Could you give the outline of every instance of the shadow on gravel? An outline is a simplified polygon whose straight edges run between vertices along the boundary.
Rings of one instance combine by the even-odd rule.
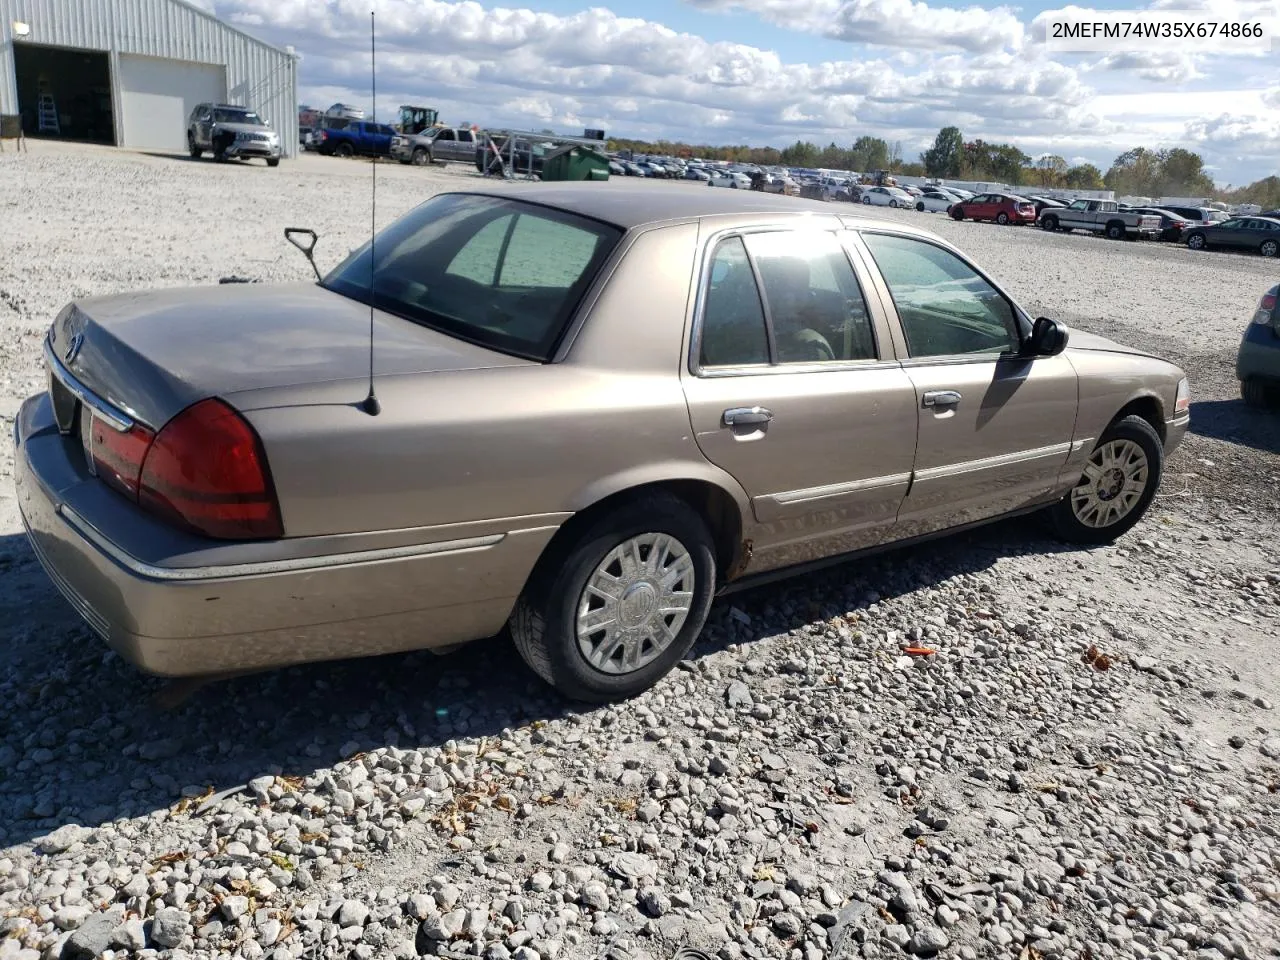
[[[1256,409],[1248,406],[1241,399],[1192,402],[1190,432],[1196,435],[1238,445],[1265,452],[1280,453],[1280,411]]]
[[[454,737],[500,736],[504,729],[586,711],[559,698],[527,670],[505,638],[484,639],[444,658],[425,653],[316,664],[214,682],[192,688],[143,675],[124,663],[81,623],[47,580],[22,536],[0,537],[0,571],[13,587],[0,600],[0,740],[0,847],[27,842],[71,821],[90,826],[170,809],[184,796],[237,787],[262,774],[308,775],[354,752],[389,745],[407,748],[442,744]],[[1004,557],[1065,551],[1025,518],[739,593],[716,603],[693,659],[680,668],[696,671],[698,658],[732,643],[747,643],[985,569]]]

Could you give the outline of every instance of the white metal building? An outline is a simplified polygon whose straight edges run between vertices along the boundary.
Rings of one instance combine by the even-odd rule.
[[[272,46],[182,0],[0,0],[0,114],[21,114],[27,136],[70,139],[144,150],[184,150],[187,118],[195,105],[205,101],[240,104],[255,110],[279,133],[283,155],[297,156],[297,59],[292,51]]]

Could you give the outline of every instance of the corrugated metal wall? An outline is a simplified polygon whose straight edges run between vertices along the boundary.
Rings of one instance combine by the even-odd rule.
[[[298,155],[296,60],[289,54],[224,23],[181,0],[0,0],[0,114],[18,113],[16,80],[12,54],[12,44],[27,43],[107,51],[112,54],[113,87],[119,88],[114,71],[116,54],[134,54],[226,65],[228,100],[251,107],[269,120],[281,136],[282,151],[288,156]],[[14,21],[29,24],[29,36],[15,38],[13,32]]]

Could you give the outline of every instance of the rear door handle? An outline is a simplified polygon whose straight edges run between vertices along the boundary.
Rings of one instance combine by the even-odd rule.
[[[938,391],[930,391],[923,394],[922,401],[924,407],[951,406],[957,405],[962,400],[962,396],[959,392],[951,390],[942,390]]]
[[[770,422],[773,418],[772,411],[759,406],[726,409],[723,413],[723,425],[728,426],[761,425]]]

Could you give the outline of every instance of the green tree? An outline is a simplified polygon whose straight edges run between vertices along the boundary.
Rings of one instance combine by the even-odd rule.
[[[924,168],[929,176],[952,178],[957,178],[961,176],[965,157],[963,137],[958,127],[949,126],[941,129],[935,139],[933,146],[926,151],[921,158]]]
[[[1066,172],[1063,179],[1065,186],[1074,189],[1100,189],[1104,187],[1102,172],[1093,164],[1086,163],[1070,167]]]
[[[1057,186],[1063,180],[1068,169],[1068,165],[1063,157],[1056,155],[1046,154],[1036,159],[1034,166],[1041,187],[1048,187]]]
[[[1024,172],[1032,159],[1020,149],[1010,144],[998,144],[992,150],[992,173],[995,178],[1009,185],[1020,185],[1023,181]]]
[[[1158,182],[1161,175],[1161,164],[1158,155],[1143,147],[1135,147],[1117,157],[1104,177],[1104,186],[1120,195],[1158,195],[1160,191]]]
[[[901,163],[898,172],[904,176],[923,177],[927,175],[927,170],[923,163],[915,161]]]
[[[1213,181],[1204,171],[1202,158],[1196,153],[1179,148],[1158,151],[1157,157],[1160,165],[1160,192],[1164,195],[1208,195],[1214,191]]]
[[[789,166],[812,167],[816,165],[819,154],[818,148],[810,142],[797,140],[795,144],[781,151],[781,162]]]
[[[887,143],[882,139],[864,135],[858,138],[853,145],[850,158],[851,169],[860,173],[869,173],[878,170],[883,170],[889,168],[889,149]]]

